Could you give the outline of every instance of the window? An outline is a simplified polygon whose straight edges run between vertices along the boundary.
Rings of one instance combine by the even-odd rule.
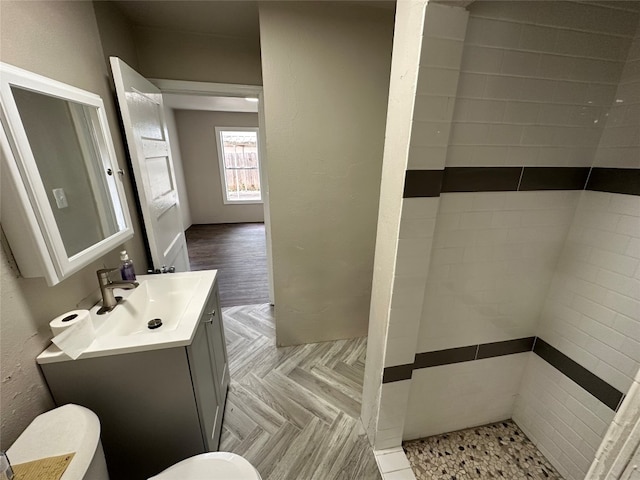
[[[262,198],[260,180],[260,175],[258,151],[258,128],[232,127],[215,127],[216,132],[220,170],[222,182],[224,203],[262,203]]]

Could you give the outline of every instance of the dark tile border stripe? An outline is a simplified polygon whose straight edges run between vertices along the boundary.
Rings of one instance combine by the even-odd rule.
[[[415,354],[415,363],[383,368],[383,383],[387,383],[409,379],[411,378],[413,370],[418,369],[463,362],[471,361],[479,359],[524,352],[532,350],[535,337],[528,337],[519,339],[476,345],[467,346]]]
[[[525,167],[523,171],[522,178],[518,190],[523,191],[554,190],[584,190],[589,176],[590,168],[586,167]]]
[[[411,379],[414,368],[414,364],[406,364],[402,365],[384,368],[383,373],[383,384],[393,382]]]
[[[526,337],[518,339],[481,344],[420,353],[416,354],[414,363],[384,368],[383,375],[383,383],[387,383],[410,379],[414,370],[496,357],[532,351],[614,411],[618,409],[622,401],[624,394],[567,356],[538,337]]]
[[[483,344],[479,345],[476,359],[482,359],[531,351],[534,345],[535,337],[528,337],[519,339]]]
[[[428,197],[438,197],[440,193],[471,192],[570,190],[590,190],[633,195],[640,195],[640,169],[572,167],[448,167],[443,170],[406,170],[403,198]]]
[[[438,197],[440,194],[443,174],[443,170],[407,170],[405,176],[405,180],[403,198],[428,197]]]
[[[522,167],[449,167],[444,170],[444,175],[442,183],[442,193],[455,192],[472,192],[495,191],[517,191],[522,171]]]
[[[586,188],[588,190],[634,195],[640,195],[640,169],[604,168],[593,167]]]
[[[624,394],[564,354],[541,339],[537,338],[534,349],[535,353],[606,405],[611,409],[615,411],[620,404],[623,395]]]
[[[468,346],[428,352],[416,354],[415,358],[414,367],[416,369],[425,368],[442,365],[464,362],[474,360],[477,352],[477,345]]]

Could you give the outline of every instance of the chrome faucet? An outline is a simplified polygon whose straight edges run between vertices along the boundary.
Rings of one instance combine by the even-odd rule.
[[[133,289],[139,286],[138,282],[132,281],[121,281],[119,280],[113,281],[109,278],[109,274],[120,269],[116,268],[112,268],[110,269],[101,269],[96,272],[97,274],[99,284],[102,297],[102,306],[97,313],[102,314],[109,312],[117,306],[118,300],[114,295],[113,291],[115,288],[128,289]]]

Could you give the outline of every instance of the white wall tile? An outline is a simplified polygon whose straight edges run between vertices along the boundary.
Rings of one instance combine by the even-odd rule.
[[[477,17],[471,14],[468,27],[465,43],[476,45],[481,45],[510,48],[518,44],[521,36],[522,26],[520,23],[514,23],[510,22]]]
[[[419,71],[417,90],[417,95],[434,95],[455,96],[456,94],[459,72],[458,70],[427,66],[420,66]]]
[[[503,63],[504,50],[500,49],[482,46],[468,45],[464,48],[464,52],[460,66],[460,70],[464,72],[483,73],[492,73],[499,72]]]
[[[419,121],[450,121],[453,111],[454,97],[431,95],[417,95],[415,100],[414,115],[414,120]]]
[[[465,73],[460,75],[458,86],[458,98],[483,98],[486,87],[488,76],[483,74]]]
[[[440,146],[446,146],[448,142],[450,129],[450,122],[437,122],[413,121],[410,145],[419,147]]]
[[[414,480],[416,479],[415,475],[412,470],[413,469],[407,468],[409,469],[404,469],[383,474],[383,480]]]
[[[633,230],[634,219],[640,216],[640,198],[599,192],[584,191],[543,311],[537,334],[576,361],[621,391],[626,392],[640,366],[638,350],[640,346],[640,302],[635,295],[640,286],[633,277],[638,267],[637,258],[627,254],[629,248],[638,232]],[[514,417],[538,445],[543,445],[550,454],[550,460],[566,469],[569,478],[582,478],[613,412],[542,361],[538,361],[533,371],[527,370]],[[575,418],[562,424],[550,420],[548,412],[560,408],[553,398],[559,398],[559,392],[550,387],[561,382],[565,391],[571,391],[571,396],[559,400]],[[540,394],[542,380],[536,379],[543,374],[548,378],[544,381],[555,393],[550,398]],[[581,440],[575,440],[570,433],[560,431],[563,426],[572,429]],[[625,235],[616,233],[623,218]],[[541,433],[539,424],[546,424],[547,432]]]
[[[374,444],[374,448],[382,450],[383,449],[396,448],[401,446],[402,441],[403,425],[398,427],[387,429],[381,429],[377,431]]]
[[[442,169],[444,168],[447,156],[447,146],[410,146],[407,170],[419,170]]]
[[[460,122],[452,124],[450,140],[450,145],[479,145],[486,144],[489,131],[489,125],[481,123],[467,123]]]
[[[594,408],[594,399],[591,395],[536,355],[532,355],[523,378],[523,382],[516,403],[513,417],[516,422],[543,452],[556,468],[563,471],[566,479],[580,480],[584,477],[607,427],[613,416],[613,410]]]
[[[453,118],[456,122],[464,121],[471,122],[498,123],[502,122],[507,102],[486,100],[464,99],[458,99],[455,106],[455,110]]]
[[[408,363],[415,352],[539,334],[569,356],[619,388],[626,388],[630,375],[638,366],[640,338],[640,300],[635,293],[640,281],[640,206],[624,196],[587,192],[581,196],[578,192],[512,192],[493,194],[443,194],[426,213],[417,198],[404,204],[385,365]],[[640,145],[634,144],[640,99],[635,70],[624,67],[624,50],[631,41],[629,16],[608,8],[554,1],[545,10],[529,3],[474,2],[468,23],[463,10],[430,3],[425,23],[409,163],[410,168],[505,165],[589,166],[595,158],[609,166],[640,165]],[[409,439],[510,417],[526,359],[509,364],[500,358],[415,371],[407,412],[389,391],[375,447],[399,447],[402,434]],[[581,477],[609,420],[609,411],[589,395],[537,357],[530,355],[536,364],[527,371],[516,410],[534,440],[568,479]],[[615,98],[625,103],[606,115]],[[497,361],[490,370],[481,365]]]
[[[391,310],[388,331],[388,338],[393,338],[411,336],[415,339],[417,336],[419,329],[422,307],[421,305],[417,307],[406,306],[404,307],[399,307]],[[415,344],[411,347],[415,349]]]
[[[422,369],[414,371],[405,426],[404,439],[413,439],[447,432],[510,418],[521,377],[530,353],[513,355]]]
[[[391,309],[407,307],[417,308],[421,308],[425,285],[425,281],[411,277],[395,277],[394,281],[391,305]]]
[[[549,54],[542,54],[539,61],[537,71],[535,76],[547,79],[557,80],[571,80],[574,67],[574,58],[563,55]]]
[[[435,219],[425,218],[401,218],[399,238],[403,239],[414,238],[428,238],[432,237],[435,224]]]
[[[528,50],[543,52],[551,52],[556,51],[556,40],[559,34],[562,30],[530,24],[526,24],[522,26],[522,32],[519,40],[518,47]]]
[[[376,454],[375,458],[379,468],[380,472],[384,474],[396,471],[410,468],[410,465],[404,452],[401,448],[384,454]]]
[[[400,428],[404,425],[407,411],[406,407],[409,397],[411,380],[405,380],[401,381],[387,383],[382,385],[380,414],[378,421],[378,430],[390,430]],[[399,446],[399,444],[392,446],[395,447]]]
[[[439,208],[439,198],[404,198],[402,201],[402,207],[401,218],[406,219],[435,219]]]
[[[531,92],[536,93],[534,89],[525,89],[530,80],[518,77],[494,75],[491,75],[486,77],[485,97],[490,99],[505,100],[516,100],[520,99],[524,100],[535,99],[539,99],[540,95],[536,95],[531,98]],[[542,85],[543,80],[536,80],[537,83],[541,84],[539,88],[543,90],[542,95],[547,96],[546,85]]]
[[[387,339],[384,366],[388,367],[413,363],[416,344],[416,339],[415,334],[411,336],[406,336],[388,337]],[[380,428],[386,428],[381,426]]]
[[[468,18],[468,11],[461,8],[453,8],[448,6],[431,3],[427,7],[425,14],[425,20],[423,36],[462,40],[465,38]]]
[[[459,69],[464,45],[462,40],[440,38],[424,36],[421,53],[420,65],[436,67],[441,67],[453,69]]]
[[[540,59],[540,55],[536,53],[516,51],[511,51],[507,50],[504,54],[501,67],[500,72],[506,75],[527,76],[535,76]]]
[[[508,101],[506,107],[504,117],[505,122],[513,124],[535,124],[538,120],[539,111],[542,108],[540,104],[528,102]]]

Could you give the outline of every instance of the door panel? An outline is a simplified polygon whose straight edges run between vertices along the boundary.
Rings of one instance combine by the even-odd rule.
[[[173,166],[163,111],[162,95],[159,89],[118,58],[110,58],[119,105],[132,165],[146,233],[151,253],[153,269],[159,269],[163,266],[174,266],[177,272],[190,270]]]

